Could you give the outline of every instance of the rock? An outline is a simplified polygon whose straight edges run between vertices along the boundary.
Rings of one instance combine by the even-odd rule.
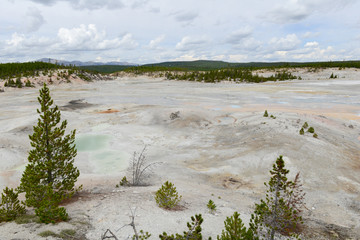
[[[177,112],[171,113],[170,116],[170,120],[174,120],[181,117],[179,115],[180,113],[178,110]]]

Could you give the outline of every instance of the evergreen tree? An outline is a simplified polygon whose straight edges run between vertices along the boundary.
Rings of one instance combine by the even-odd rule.
[[[29,163],[23,173],[19,190],[25,193],[26,201],[26,205],[35,207],[37,215],[42,216],[47,216],[43,222],[47,222],[65,220],[67,217],[65,210],[59,209],[58,206],[62,200],[69,198],[74,194],[76,190],[74,185],[80,173],[78,169],[73,164],[77,151],[74,144],[75,138],[75,130],[65,136],[65,131],[67,124],[67,120],[60,122],[60,112],[57,106],[53,106],[53,101],[50,96],[49,89],[44,82],[43,88],[39,90],[40,94],[38,100],[41,106],[37,111],[40,115],[37,125],[33,127],[34,133],[29,136],[32,149],[30,150],[28,158]]]
[[[290,235],[298,239],[298,234],[290,232],[292,229],[296,229],[297,224],[301,223],[301,219],[297,208],[295,208],[293,204],[289,204],[289,200],[293,193],[294,182],[288,180],[286,176],[289,172],[289,170],[285,169],[285,163],[281,156],[278,157],[275,164],[273,164],[273,168],[270,172],[272,176],[269,182],[264,184],[268,187],[265,200],[261,200],[261,203],[255,205],[255,219],[257,235],[266,239],[272,240],[275,239],[275,234],[277,233],[285,235]]]
[[[25,214],[26,211],[24,206],[22,205],[18,199],[18,193],[11,188],[6,187],[1,195],[0,212],[0,222],[5,221],[11,221],[15,219],[18,216]]]
[[[201,214],[197,214],[199,215],[192,216],[191,219],[191,223],[187,222],[188,231],[184,231],[183,234],[175,234],[169,235],[165,232],[162,233],[164,234],[160,234],[159,237],[162,240],[201,240],[203,239],[201,231],[202,231],[201,224],[203,223],[203,219]],[[209,240],[211,239],[210,237]]]
[[[252,240],[257,239],[254,235],[252,230],[251,228],[247,229],[244,225],[241,218],[240,219],[240,215],[238,212],[234,212],[233,216],[229,217],[227,217],[224,223],[225,225],[225,230],[222,230],[222,232],[221,236],[217,236],[217,240]]]

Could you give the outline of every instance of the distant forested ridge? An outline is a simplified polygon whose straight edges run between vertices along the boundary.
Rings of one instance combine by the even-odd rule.
[[[90,70],[102,73],[112,73],[121,71],[130,72],[137,74],[141,74],[150,72],[171,71],[206,71],[237,68],[255,69],[272,68],[270,69],[285,68],[302,68],[306,67],[311,68],[360,68],[360,61],[340,61],[318,62],[260,62],[238,63],[232,63],[221,61],[197,60],[199,61],[180,61],[156,63],[140,65],[136,66],[122,65],[112,65],[84,66],[78,67],[82,69]]]
[[[360,68],[360,61],[339,61],[317,62],[260,62],[238,63],[230,63],[222,61],[217,61],[199,60],[197,61],[185,61],[167,62],[152,64],[141,65],[144,66],[151,67],[161,67],[178,68],[195,71],[202,71],[222,69],[231,68],[277,68],[300,67],[323,68]]]
[[[92,72],[108,74],[122,71],[140,74],[151,72],[178,71],[206,71],[226,69],[253,69],[251,70],[267,68],[273,69],[284,68],[302,68],[306,67],[311,68],[360,68],[360,61],[339,61],[317,62],[260,62],[238,63],[232,63],[221,61],[197,60],[199,61],[180,61],[156,63],[135,66],[127,65],[99,65],[81,66],[77,67],[73,66],[55,64],[44,62],[11,63],[0,64],[0,78],[15,77],[19,74],[23,76],[32,75],[38,71],[39,71],[63,68],[74,68]]]

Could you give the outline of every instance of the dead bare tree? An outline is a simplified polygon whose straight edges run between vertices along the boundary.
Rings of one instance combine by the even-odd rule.
[[[150,238],[151,234],[147,233],[149,232],[143,232],[145,231],[141,230],[140,229],[139,234],[136,228],[135,222],[136,210],[137,209],[136,207],[133,209],[129,207],[131,215],[130,218],[131,222],[128,224],[123,225],[122,227],[117,230],[118,231],[124,227],[127,226],[131,226],[133,228],[134,234],[132,238],[134,240],[144,240]]]
[[[127,226],[131,226],[134,232],[134,235],[130,238],[133,240],[145,240],[149,238],[152,235],[147,232],[142,231],[144,230],[137,231],[135,223],[136,209],[137,209],[136,207],[133,209],[129,207],[131,215],[130,218],[131,222],[128,224],[126,224],[119,228],[116,232]],[[101,240],[113,238],[112,239],[118,240],[118,239],[114,233],[109,229],[108,228],[102,236],[101,235]],[[126,238],[129,239],[129,238],[130,237]]]
[[[110,229],[107,229],[103,235],[101,236],[101,240],[108,239],[112,239],[110,238],[117,240],[118,240],[118,239]],[[109,235],[111,236],[106,236]]]
[[[141,152],[139,154],[135,151],[133,155],[132,160],[130,164],[130,169],[132,176],[132,185],[134,186],[138,186],[143,184],[143,180],[149,175],[147,175],[148,171],[150,171],[152,166],[158,163],[159,162],[147,163],[147,159],[145,155],[145,153],[147,146],[145,146]]]

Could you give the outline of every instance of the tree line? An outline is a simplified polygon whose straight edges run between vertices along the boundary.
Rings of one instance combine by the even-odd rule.
[[[250,69],[243,69],[237,68],[239,69],[229,69],[215,70],[203,72],[166,72],[165,77],[170,80],[179,80],[196,81],[209,83],[213,83],[223,81],[246,82],[252,82],[257,83],[269,81],[282,81],[292,79],[302,79],[299,77],[295,76],[288,72],[284,71],[278,72],[268,77],[262,76],[258,74],[254,74]]]
[[[12,78],[23,77],[35,76],[39,74],[40,71],[60,69],[62,69],[73,68],[69,66],[58,65],[50,63],[40,62],[27,62],[25,63],[8,63],[0,64],[0,79]]]

